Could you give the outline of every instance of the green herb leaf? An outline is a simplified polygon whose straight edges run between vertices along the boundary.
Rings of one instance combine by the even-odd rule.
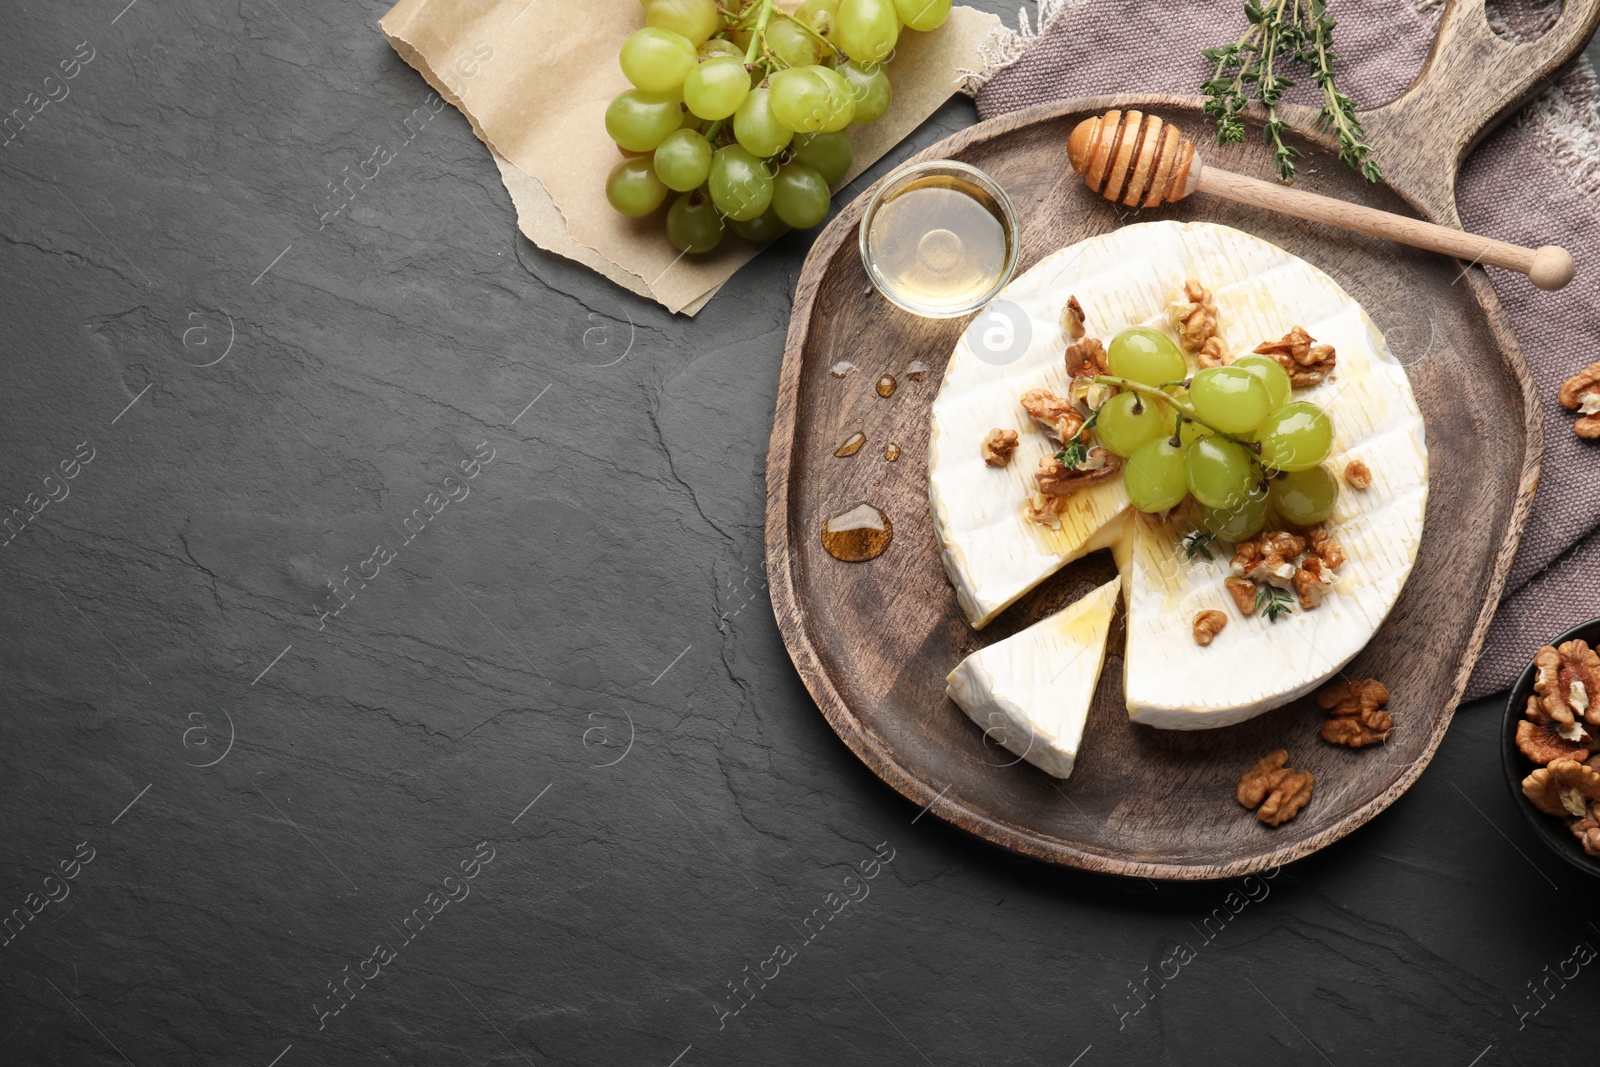
[[[1256,609],[1258,614],[1272,622],[1276,622],[1279,618],[1293,613],[1292,598],[1289,591],[1270,585],[1263,585],[1258,588],[1256,598]]]
[[[1089,447],[1083,436],[1096,425],[1100,409],[1096,408],[1068,441],[1062,450],[1056,453],[1056,458],[1070,470],[1074,470],[1087,461]]]
[[[1215,536],[1208,531],[1195,530],[1184,536],[1180,542],[1188,559],[1203,558],[1208,561],[1214,559],[1209,549],[1215,540]]]

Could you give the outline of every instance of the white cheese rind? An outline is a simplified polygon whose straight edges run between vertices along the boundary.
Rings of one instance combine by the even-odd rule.
[[[931,415],[929,497],[944,562],[962,608],[977,629],[1068,561],[1108,544],[1117,549],[1129,613],[1125,684],[1131,719],[1165,729],[1201,729],[1231,725],[1304,695],[1329,678],[1370,640],[1398,598],[1420,546],[1427,491],[1427,456],[1423,421],[1403,369],[1361,307],[1328,275],[1273,245],[1230,228],[1203,223],[1160,222],[1126,227],[1048,256],[1009,287],[1000,298],[1026,313],[1032,337],[1019,359],[1000,367],[979,358],[965,337],[956,347]],[[1131,513],[1118,478],[1073,498],[1059,532],[1032,523],[1024,514],[1037,460],[1057,447],[1028,418],[1016,399],[1030,387],[1068,391],[1058,314],[1068,295],[1076,295],[1086,312],[1088,333],[1107,341],[1128,324],[1167,330],[1166,305],[1191,276],[1213,290],[1225,343],[1237,355],[1300,324],[1318,341],[1335,345],[1339,361],[1332,379],[1295,395],[1325,407],[1335,423],[1335,442],[1327,464],[1336,473],[1360,457],[1374,473],[1371,488],[1343,489],[1329,527],[1349,558],[1321,606],[1274,623],[1240,613],[1222,586],[1229,552],[1220,546],[1212,562],[1185,560],[1173,533]],[[1017,430],[1022,443],[1008,468],[987,468],[978,453],[982,437],[994,426]],[[1192,642],[1192,615],[1207,607],[1226,611],[1231,623],[1210,647]]]
[[[1115,579],[1058,612],[1016,634],[967,656],[947,677],[947,694],[994,742],[1057,778],[1066,779],[1072,772],[1105,655],[1107,633],[1115,611],[1120,579]]]

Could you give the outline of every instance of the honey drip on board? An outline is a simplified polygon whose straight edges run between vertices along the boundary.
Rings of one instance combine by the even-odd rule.
[[[836,457],[845,458],[855,455],[861,448],[866,440],[865,434],[859,431],[853,434],[838,446],[833,453]]]
[[[929,366],[924,362],[919,360],[913,362],[908,365],[903,373],[906,378],[912,381],[921,381],[926,378],[930,370]]]
[[[877,392],[880,397],[887,398],[891,397],[896,390],[898,384],[893,375],[885,374],[877,380],[875,387]]]
[[[891,442],[884,448],[883,457],[886,461],[891,462],[897,461],[901,454],[901,450],[897,443]]]
[[[841,360],[833,365],[830,369],[830,375],[835,378],[841,379],[845,377],[855,368],[854,364],[846,360]]]
[[[826,551],[837,559],[847,562],[862,562],[876,558],[889,547],[893,536],[892,523],[882,511],[864,501],[851,509],[825,520],[822,525],[821,540]]]

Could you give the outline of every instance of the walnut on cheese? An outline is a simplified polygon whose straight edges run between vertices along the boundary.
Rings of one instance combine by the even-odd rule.
[[[1065,354],[1065,363],[1068,374],[1073,377],[1091,377],[1095,375],[1109,373],[1108,354],[1101,340],[1093,337],[1085,337],[1068,345]]]
[[[1359,459],[1351,459],[1344,469],[1344,480],[1352,489],[1364,490],[1372,484],[1372,472],[1365,462]]]
[[[1036,488],[1029,496],[1026,509],[1027,516],[1032,522],[1059,529],[1060,518],[1065,512],[1068,500],[1075,494],[1116,473],[1121,468],[1110,461],[1110,454],[1102,447],[1096,446],[1088,449],[1088,458],[1079,467],[1070,469],[1052,454],[1041,457],[1034,475]]]
[[[1221,366],[1225,361],[1225,350],[1219,334],[1218,313],[1210,290],[1201,285],[1195,278],[1185,280],[1183,291],[1168,304],[1168,314],[1182,347],[1195,355],[1201,367]]]
[[[984,438],[981,445],[981,455],[987,465],[993,467],[1006,467],[1019,444],[1019,438],[1016,431],[993,428]]]
[[[1317,607],[1336,580],[1334,570],[1347,561],[1342,547],[1319,525],[1298,534],[1283,530],[1267,530],[1253,538],[1237,544],[1229,566],[1234,576],[1225,580],[1226,588],[1243,613],[1254,613],[1256,586],[1269,586],[1294,591],[1301,610],[1308,611]]]
[[[1227,592],[1231,595],[1240,611],[1248,617],[1256,611],[1256,587],[1254,583],[1242,577],[1229,577],[1224,580],[1224,586]]]
[[[1255,353],[1269,356],[1277,361],[1289,375],[1292,385],[1298,387],[1314,385],[1324,380],[1335,369],[1336,355],[1333,345],[1317,343],[1300,325],[1296,325],[1279,341],[1262,343],[1254,348]]]
[[[1076,296],[1072,295],[1068,299],[1062,310],[1060,317],[1060,324],[1065,335],[1070,340],[1076,340],[1083,337],[1085,332],[1085,314]]]
[[[1115,472],[1118,468],[1109,462],[1109,453],[1102,447],[1096,446],[1088,450],[1088,458],[1076,468],[1069,468],[1052,454],[1040,458],[1035,477],[1038,492],[1050,496],[1066,497]]]
[[[1095,381],[1092,375],[1085,374],[1073,377],[1069,387],[1069,397],[1083,408],[1091,411],[1100,407],[1119,391],[1115,386]]]
[[[1037,388],[1026,391],[1019,400],[1029,416],[1033,418],[1059,441],[1064,444],[1078,431],[1086,420],[1073,401],[1063,398],[1044,388]]]
[[[1202,646],[1209,646],[1215,638],[1228,623],[1228,618],[1225,612],[1213,609],[1197,612],[1192,623],[1192,630],[1195,642]]]
[[[1031,521],[1057,529],[1068,497],[1110,476],[1120,469],[1106,448],[1089,443],[1087,436],[1082,442],[1086,449],[1086,457],[1075,468],[1069,468],[1052,453],[1040,458],[1034,477],[1036,489],[1029,495],[1026,513]],[[1075,400],[1060,397],[1046,388],[1034,388],[1025,392],[1019,399],[1025,411],[1059,443],[1064,446],[1084,427],[1087,417]]]
[[[1336,568],[1342,565],[1347,559],[1342,548],[1327,532],[1323,526],[1318,525],[1310,528],[1306,533],[1310,549],[1327,567]]]
[[[1264,531],[1255,538],[1238,543],[1230,565],[1234,574],[1260,585],[1270,585],[1286,589],[1291,588],[1297,568],[1294,560],[1307,550],[1306,538],[1282,530]]]
[[[1315,556],[1308,556],[1297,568],[1292,578],[1292,586],[1301,610],[1311,610],[1319,605],[1328,588],[1335,580],[1332,570],[1324,565],[1321,559]]]

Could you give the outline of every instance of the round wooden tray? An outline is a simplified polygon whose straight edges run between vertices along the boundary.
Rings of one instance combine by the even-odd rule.
[[[897,310],[871,288],[860,262],[855,239],[866,193],[843,210],[815,242],[797,287],[768,460],[767,544],[772,600],[790,655],[828,722],[873,771],[919,807],[997,844],[1047,861],[1128,876],[1193,880],[1239,876],[1305,856],[1349,833],[1392,803],[1421,773],[1444,734],[1481,645],[1524,525],[1537,475],[1542,430],[1526,366],[1484,272],[1441,257],[1199,196],[1150,212],[1119,208],[1091,193],[1065,163],[1066,135],[1081,118],[1112,108],[1139,108],[1201,137],[1210,126],[1195,97],[1117,96],[1054,103],[979,124],[929,149],[917,158],[954,158],[980,167],[1006,187],[1022,218],[1020,271],[1054,250],[1133,221],[1204,218],[1269,239],[1326,271],[1360,301],[1405,366],[1426,421],[1431,485],[1425,534],[1413,574],[1390,618],[1344,673],[1388,682],[1397,727],[1386,745],[1355,751],[1322,743],[1317,732],[1324,716],[1308,698],[1229,729],[1169,733],[1130,724],[1123,707],[1120,621],[1116,623],[1077,768],[1068,781],[1054,780],[994,745],[944,694],[944,677],[962,657],[1057,610],[1116,573],[1106,552],[1069,565],[978,633],[967,626],[942,569],[929,512],[926,469],[929,409],[950,353],[968,320],[925,320]],[[1363,117],[1388,179],[1371,187],[1341,167],[1307,112],[1294,113],[1307,189],[1456,226],[1453,175],[1471,143],[1581,47],[1600,17],[1600,0],[1568,3],[1557,26],[1533,44],[1511,45],[1488,30],[1481,0],[1449,8],[1428,66],[1408,94]],[[1314,799],[1296,819],[1274,830],[1259,823],[1233,799],[1239,776],[1256,758],[1279,746],[1318,778]],[[852,565],[835,560],[820,546],[821,521],[864,500],[883,508],[895,525],[893,545],[877,560]],[[1207,151],[1207,163],[1246,174],[1270,174],[1269,156],[1254,129],[1246,145]],[[869,441],[854,458],[835,458],[834,448],[859,429]],[[892,398],[879,398],[873,382],[887,372],[901,381]],[[914,359],[930,365],[926,379],[911,382],[903,372]],[[841,359],[857,368],[843,380],[828,372]],[[902,450],[898,463],[882,459],[890,442]]]

